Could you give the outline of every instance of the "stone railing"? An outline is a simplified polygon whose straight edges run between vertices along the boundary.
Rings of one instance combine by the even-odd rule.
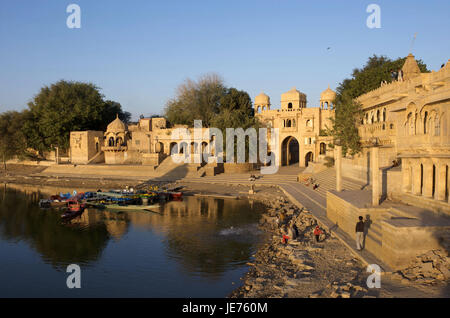
[[[282,132],[297,132],[298,128],[296,127],[283,127],[281,128]]]
[[[102,146],[102,151],[116,151],[118,152],[123,151],[127,151],[128,149],[128,147],[126,146]]]

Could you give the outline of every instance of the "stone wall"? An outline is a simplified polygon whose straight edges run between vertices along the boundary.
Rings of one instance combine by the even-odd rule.
[[[383,216],[388,210],[381,208],[367,208],[363,206],[357,206],[347,201],[346,198],[343,198],[334,191],[329,191],[327,194],[327,217],[341,229],[349,235],[354,240],[356,236],[355,231],[356,224],[359,220],[359,216],[363,217],[366,224],[365,248],[380,258],[381,250],[381,239],[380,227]],[[370,202],[370,198],[364,198],[366,202]],[[361,192],[357,194],[361,197]],[[347,195],[351,195],[350,193],[346,193]]]
[[[434,249],[441,249],[443,240],[447,239],[447,237],[450,227],[424,226],[418,221],[410,220],[409,223],[415,222],[415,225],[405,227],[397,220],[392,219],[382,221],[382,242],[381,259],[386,262],[395,269],[403,267],[413,260],[414,260],[416,256]]]
[[[253,171],[257,168],[257,165],[253,163],[224,163],[223,165],[224,173],[247,173]]]
[[[103,144],[103,132],[99,131],[75,131],[70,133],[70,155],[72,163],[81,164],[86,164],[100,152]],[[61,151],[58,155],[62,156]]]
[[[397,269],[405,266],[418,255],[433,249],[441,249],[448,244],[448,237],[450,228],[448,220],[442,223],[444,219],[419,219],[398,211],[393,207],[375,208],[368,206],[366,202],[370,202],[370,191],[344,191],[339,193],[330,190],[327,194],[327,217],[354,240],[355,238],[355,227],[359,216],[363,216],[366,225],[365,234],[365,248],[383,262],[392,268]]]

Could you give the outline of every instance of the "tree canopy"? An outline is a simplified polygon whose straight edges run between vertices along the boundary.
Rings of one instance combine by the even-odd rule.
[[[23,122],[27,116],[27,112],[8,111],[0,114],[0,153],[1,159],[4,163],[8,160],[13,158],[17,156],[22,158],[25,154],[26,146],[26,140],[21,128]]]
[[[187,125],[192,128],[195,120],[202,120],[203,127],[215,127],[220,129],[241,127],[246,128],[254,126],[257,122],[253,115],[253,109],[251,99],[247,92],[231,88],[225,86],[222,79],[216,74],[209,74],[202,76],[197,82],[189,79],[182,83],[178,88],[176,97],[170,100],[167,104],[165,110],[165,115],[170,124],[174,125],[178,124]]]
[[[400,58],[393,60],[385,56],[372,55],[361,69],[357,68],[353,70],[351,78],[347,78],[342,81],[337,88],[337,95],[334,102],[335,108],[335,118],[333,121],[333,127],[329,133],[333,135],[335,139],[339,139],[342,145],[344,155],[348,153],[355,154],[361,150],[360,139],[358,133],[357,124],[361,118],[361,106],[354,100],[358,97],[366,93],[379,87],[382,81],[390,82],[392,80],[390,71],[393,70],[397,71],[403,67],[406,58]],[[420,60],[416,60],[421,72],[429,72],[426,65]]]
[[[64,149],[69,149],[69,139],[70,131],[95,130],[105,130],[108,123],[115,119],[116,113],[125,123],[129,121],[131,114],[127,112],[123,112],[120,104],[112,101],[104,101],[103,96],[95,85],[90,83],[72,82],[63,80],[53,84],[49,87],[45,86],[40,91],[28,105],[29,109],[23,126],[23,130],[29,147],[39,151],[44,151],[53,149],[57,147]]]

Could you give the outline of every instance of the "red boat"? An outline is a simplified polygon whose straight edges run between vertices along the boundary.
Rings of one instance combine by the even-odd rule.
[[[174,200],[182,198],[183,194],[182,192],[168,192],[168,195],[169,193],[171,199],[176,199]]]
[[[67,211],[60,217],[65,218],[77,216],[82,214],[85,208],[85,205],[78,202],[79,201],[73,200],[68,200],[67,203]]]

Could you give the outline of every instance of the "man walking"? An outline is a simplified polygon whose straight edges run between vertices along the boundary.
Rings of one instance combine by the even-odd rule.
[[[356,248],[358,251],[362,250],[363,243],[364,237],[364,227],[365,227],[362,216],[359,216],[359,221],[356,225]]]

